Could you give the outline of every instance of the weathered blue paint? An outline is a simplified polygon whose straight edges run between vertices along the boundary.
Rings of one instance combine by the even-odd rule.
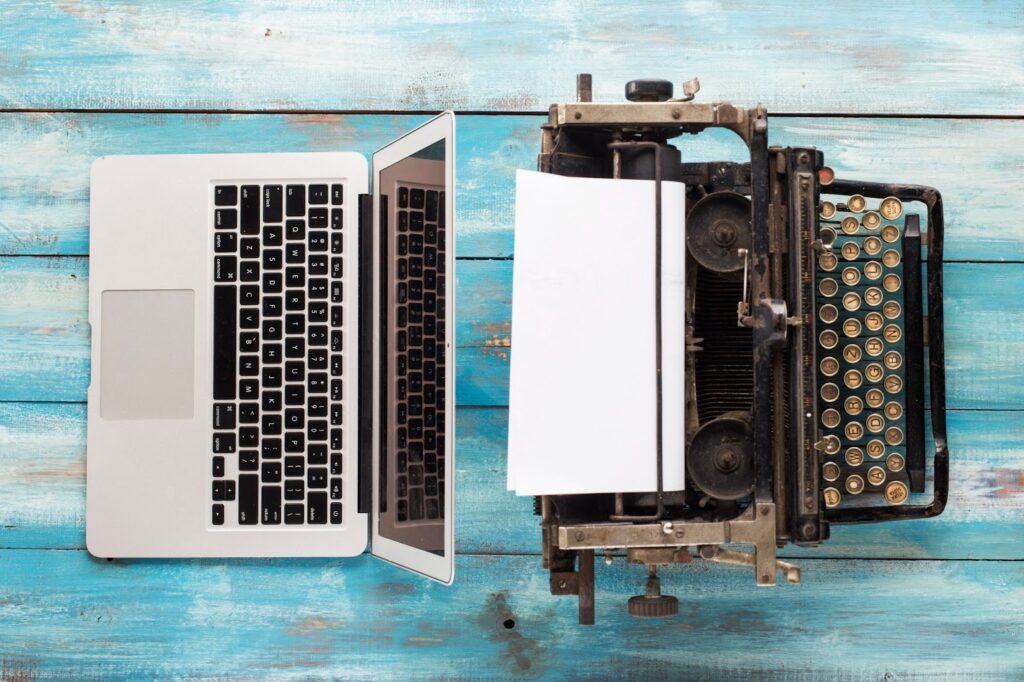
[[[926,0],[817,2],[802,0],[777,8],[752,0],[726,3],[590,0],[568,3],[515,1],[495,3],[378,0],[317,3],[199,1],[185,4],[168,0],[137,3],[25,0],[0,23],[0,107],[229,109],[544,110],[549,103],[571,97],[577,71],[593,72],[597,98],[620,99],[626,80],[645,77],[702,78],[701,98],[762,101],[773,110],[794,112],[1017,113],[1024,111],[1024,22],[1018,2],[944,3],[940,9]]]

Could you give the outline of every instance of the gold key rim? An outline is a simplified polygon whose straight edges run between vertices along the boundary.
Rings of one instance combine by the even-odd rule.
[[[888,196],[881,201],[879,207],[879,213],[886,219],[892,221],[898,219],[902,213],[902,202],[896,196]]]
[[[823,490],[823,497],[826,507],[831,508],[837,507],[841,501],[841,494],[837,488],[833,487],[828,487]]]
[[[884,321],[881,315],[878,312],[874,311],[865,315],[864,324],[869,331],[875,332],[882,328]]]
[[[849,396],[844,401],[844,409],[847,414],[853,416],[857,416],[862,412],[864,407],[862,399],[857,396]]]
[[[870,211],[865,213],[862,219],[862,223],[864,227],[870,230],[875,230],[880,226],[882,221],[881,216],[876,212]]]
[[[841,278],[844,284],[849,286],[853,286],[859,283],[861,276],[860,271],[854,267],[845,267],[841,273]]]
[[[881,234],[882,238],[885,242],[892,243],[896,242],[899,238],[899,230],[897,226],[893,225],[887,225],[882,228]]]
[[[896,473],[902,471],[905,466],[905,460],[900,454],[892,453],[886,457],[886,465],[889,471]]]
[[[845,487],[846,491],[853,495],[857,495],[863,492],[865,486],[863,477],[858,474],[853,474],[848,476],[845,483]]]
[[[841,474],[841,470],[837,463],[831,462],[826,462],[822,468],[822,476],[825,481],[832,482],[837,481]]]
[[[822,201],[819,212],[820,217],[824,219],[828,219],[834,216],[836,212],[836,207],[834,203],[830,201]]]
[[[833,349],[837,346],[839,338],[837,333],[832,330],[824,330],[819,335],[819,342],[822,347],[826,349]]]
[[[900,481],[892,481],[886,486],[884,495],[887,501],[894,505],[903,504],[909,496],[909,491],[906,485]]]
[[[847,207],[850,212],[857,213],[863,212],[866,207],[866,200],[861,194],[853,194],[848,197],[846,203]]]
[[[869,408],[875,409],[881,406],[884,401],[884,394],[877,388],[872,388],[865,392],[864,399]]]
[[[884,383],[885,388],[888,393],[893,394],[899,393],[903,387],[902,379],[897,375],[890,375],[885,378]]]
[[[841,221],[840,225],[841,229],[845,234],[852,235],[856,234],[859,228],[859,221],[854,216],[847,216]]]
[[[886,476],[886,471],[881,466],[877,466],[870,467],[867,473],[867,481],[873,485],[878,486],[885,482]]]
[[[882,256],[882,263],[888,267],[895,267],[899,265],[901,260],[899,252],[893,249],[889,249],[884,252]]]
[[[825,271],[832,271],[838,266],[838,258],[833,253],[824,253],[819,256],[819,267]]]
[[[885,451],[885,445],[880,439],[871,439],[866,446],[866,451],[869,457],[873,459],[881,458]]]
[[[847,449],[844,459],[849,466],[858,466],[864,462],[864,451],[859,447],[851,447]]]
[[[888,319],[892,320],[896,319],[900,316],[902,311],[901,306],[897,301],[887,301],[883,306],[882,312]]]
[[[828,297],[832,297],[838,292],[839,286],[835,279],[831,278],[824,278],[819,283],[819,293],[823,296]]]
[[[870,261],[864,264],[864,276],[870,280],[876,280],[882,275],[882,268],[878,261]]]
[[[822,359],[819,364],[819,368],[822,374],[828,377],[836,376],[840,369],[840,364],[836,358],[830,356]]]
[[[861,333],[862,327],[861,322],[854,318],[844,320],[842,327],[844,335],[850,338],[857,337]]]

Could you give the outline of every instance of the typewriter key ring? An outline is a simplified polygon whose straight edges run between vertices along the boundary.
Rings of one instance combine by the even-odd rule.
[[[881,218],[878,213],[872,211],[865,214],[862,220],[862,224],[869,230],[876,230],[881,224]]]
[[[896,197],[890,196],[882,200],[879,207],[879,211],[886,220],[893,221],[900,217],[902,213],[902,202]]]
[[[847,198],[847,208],[854,213],[860,213],[864,211],[866,207],[866,200],[861,194],[854,194]]]

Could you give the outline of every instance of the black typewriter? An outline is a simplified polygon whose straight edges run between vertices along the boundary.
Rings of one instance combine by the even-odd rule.
[[[539,171],[567,176],[654,180],[658,197],[661,181],[686,184],[687,299],[686,384],[685,433],[686,490],[673,492],[662,490],[660,439],[658,489],[643,493],[536,497],[534,510],[541,517],[543,557],[553,595],[578,595],[580,623],[594,623],[594,552],[604,553],[609,563],[616,552],[649,569],[645,593],[629,599],[629,612],[638,617],[671,616],[679,609],[676,598],[661,593],[657,567],[700,559],[753,566],[757,585],[774,585],[780,570],[790,582],[799,582],[799,567],[776,559],[776,550],[788,543],[814,547],[828,539],[832,525],[933,517],[944,510],[948,488],[942,316],[942,203],[939,191],[925,186],[864,182],[836,177],[816,148],[769,146],[767,110],[692,101],[700,85],[695,79],[684,84],[684,97],[674,98],[672,82],[640,79],[626,84],[626,103],[592,103],[590,75],[578,76],[577,102],[553,105],[543,129]],[[728,129],[743,139],[750,157],[726,161],[690,162],[685,138],[712,128]],[[925,395],[930,399],[933,453],[926,453]],[[732,545],[753,546],[752,554],[734,549]]]

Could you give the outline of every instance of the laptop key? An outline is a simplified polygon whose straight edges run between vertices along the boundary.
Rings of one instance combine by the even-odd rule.
[[[336,525],[341,524],[343,519],[342,508],[342,504],[339,502],[332,502],[330,506],[330,523]]]
[[[326,492],[309,492],[307,500],[307,522],[310,524],[327,524],[327,515],[328,501]]]
[[[255,185],[246,185],[241,187],[240,218],[240,232],[244,235],[258,235],[260,232],[260,209],[259,186]]]
[[[304,480],[300,479],[290,479],[285,481],[284,488],[284,498],[291,501],[296,500],[302,501],[305,497],[305,487]]]
[[[224,504],[212,504],[212,521],[213,525],[223,525],[224,521]]]
[[[232,453],[236,451],[236,437],[234,433],[213,433],[213,453]]]
[[[285,525],[300,525],[304,523],[304,507],[302,503],[294,504],[285,504]]]
[[[235,253],[237,250],[237,234],[233,232],[229,232],[225,233],[215,233],[215,253]]]
[[[238,190],[237,186],[216,186],[214,194],[214,204],[217,206],[234,206],[237,202],[237,198]]]
[[[262,486],[262,523],[266,525],[277,525],[281,523],[281,488],[278,486]]]
[[[282,197],[283,187],[280,185],[268,185],[263,188],[263,221],[267,223],[276,223],[282,221]]]
[[[325,184],[315,184],[309,186],[309,201],[310,205],[323,205],[328,203],[328,186]]]
[[[289,217],[294,216],[302,216],[305,214],[306,204],[305,198],[306,194],[306,189],[304,185],[288,185],[286,191],[286,213]]]
[[[343,184],[331,184],[331,204],[337,206],[343,204]]]
[[[239,494],[238,507],[238,524],[243,525],[257,525],[259,521],[259,477],[254,474],[243,474],[239,476],[238,487]]]

